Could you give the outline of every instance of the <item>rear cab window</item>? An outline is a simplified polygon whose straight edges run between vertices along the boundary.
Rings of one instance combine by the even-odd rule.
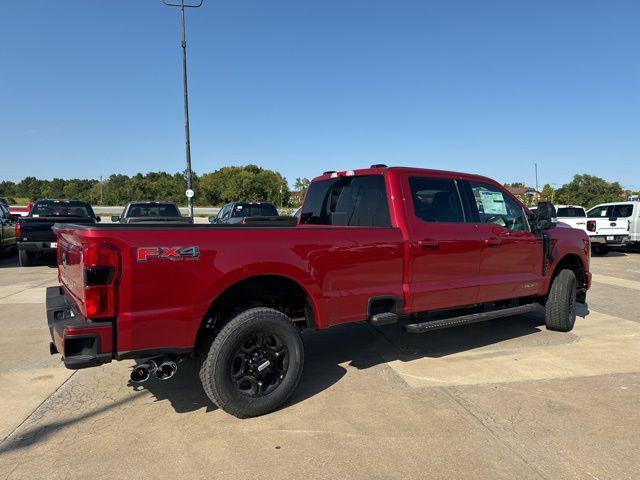
[[[181,215],[178,209],[174,204],[152,203],[140,203],[138,204],[131,204],[128,215],[130,217],[180,217]]]
[[[278,212],[274,205],[268,204],[263,204],[241,203],[236,205],[232,214],[232,217],[251,217],[274,216],[278,216]]]
[[[570,218],[568,217],[583,218],[587,216],[583,208],[577,207],[559,207],[557,210],[557,217]]]
[[[30,212],[30,216],[35,217],[95,217],[94,213],[92,209],[87,203],[79,201],[52,200],[50,201],[39,201],[35,202]]]
[[[361,176],[345,176],[312,182],[306,195],[305,201],[301,211],[299,224],[310,225],[354,226],[387,227],[391,226],[384,175],[363,175]]]

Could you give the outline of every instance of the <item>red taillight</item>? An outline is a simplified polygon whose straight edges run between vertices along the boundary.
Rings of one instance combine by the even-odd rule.
[[[21,222],[19,221],[17,221],[14,226],[15,234],[16,239],[20,237],[21,237]]]
[[[587,223],[587,230],[590,232],[595,232],[596,230],[596,221],[594,220],[588,220]]]
[[[120,271],[120,256],[117,248],[109,245],[89,245],[83,249],[83,256],[84,308],[86,317],[90,319],[110,318],[116,316],[116,284]]]
[[[115,286],[93,286],[91,287],[85,287],[85,316],[90,319],[111,318],[116,316]]]

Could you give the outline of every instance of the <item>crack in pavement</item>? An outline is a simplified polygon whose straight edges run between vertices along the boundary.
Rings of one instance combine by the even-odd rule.
[[[3,446],[28,420],[51,398],[77,373],[77,370],[74,370],[54,391],[45,398],[13,429],[0,441],[0,452]]]
[[[535,461],[529,459],[522,453],[508,440],[501,435],[499,429],[492,427],[481,412],[473,408],[471,403],[467,399],[461,398],[461,393],[456,387],[437,387],[441,390],[456,404],[469,415],[488,432],[501,444],[509,450],[540,478],[546,480],[550,480],[537,465]],[[454,392],[458,392],[457,396]]]

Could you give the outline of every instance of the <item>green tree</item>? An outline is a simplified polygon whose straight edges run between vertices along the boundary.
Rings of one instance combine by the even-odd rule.
[[[295,179],[294,187],[295,191],[300,192],[304,192],[309,186],[311,182],[308,178],[303,178],[299,177]]]
[[[32,176],[28,176],[18,183],[16,187],[16,196],[21,197],[27,198],[31,201],[34,201],[39,198],[42,198],[42,190],[44,182]]]
[[[542,189],[541,193],[540,200],[545,201],[554,201],[554,194],[555,192],[553,188],[550,184],[545,184]]]
[[[287,205],[289,200],[289,193],[287,181],[282,175],[277,172],[261,168],[253,165],[238,167],[224,167],[216,171],[202,175],[199,182],[200,194],[206,199],[207,203],[215,205],[232,201],[245,200],[270,201],[280,205]]]
[[[621,195],[623,190],[619,182],[609,182],[599,177],[586,174],[580,174],[574,176],[573,180],[569,183],[563,185],[559,189],[555,191],[555,203],[562,204],[572,204],[581,205],[588,208],[600,203],[618,201],[622,199]]]
[[[41,190],[42,197],[56,199],[65,198],[64,189],[66,182],[64,179],[59,178],[55,178],[50,181],[46,181]]]
[[[0,184],[0,196],[3,197],[14,197],[16,194],[16,186],[15,182],[9,181],[1,181]]]

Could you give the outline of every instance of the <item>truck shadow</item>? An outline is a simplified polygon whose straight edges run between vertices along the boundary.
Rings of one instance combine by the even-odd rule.
[[[12,251],[0,252],[0,268],[19,268],[17,250]],[[38,257],[36,262],[33,266],[46,266],[50,268],[57,268],[57,263],[55,255],[51,254],[45,254]],[[20,267],[23,268],[32,268],[30,267]]]
[[[318,332],[306,331],[302,333],[305,346],[305,364],[302,380],[290,400],[280,408],[284,409],[313,397],[334,385],[344,377],[348,368],[367,369],[392,361],[408,362],[420,358],[429,357],[435,359],[504,342],[513,343],[509,348],[521,348],[531,344],[556,344],[571,343],[576,340],[576,335],[551,333],[535,339],[523,338],[535,334],[542,334],[545,329],[543,311],[540,309],[534,313],[430,332],[422,335],[406,333],[397,325],[375,328],[366,323],[342,325]],[[158,400],[168,400],[178,414],[206,408],[209,412],[217,408],[208,398],[202,388],[198,376],[199,361],[188,360],[181,363],[177,374],[171,381],[162,382],[154,378],[142,385],[131,386],[136,390],[147,390]],[[586,304],[578,304],[578,317],[585,317],[590,313]]]
[[[144,384],[135,384],[129,381],[127,385],[135,391],[147,391],[153,395],[157,401],[168,400],[176,413],[186,413],[205,408],[207,412],[216,410],[218,407],[208,399],[199,379],[199,359],[186,359],[179,364],[178,371],[172,379],[165,381],[152,377]]]
[[[18,267],[18,258],[17,253],[14,249],[13,251],[8,251],[0,252],[0,268],[13,268]]]

